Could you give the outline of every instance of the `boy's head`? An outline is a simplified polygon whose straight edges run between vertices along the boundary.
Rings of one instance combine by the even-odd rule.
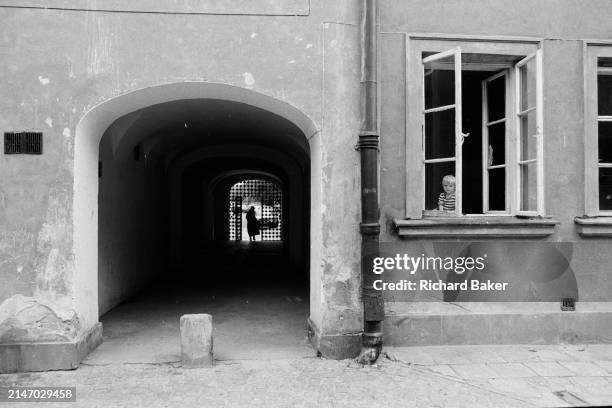
[[[442,180],[442,183],[445,194],[451,194],[455,192],[455,177],[452,175],[445,175]]]

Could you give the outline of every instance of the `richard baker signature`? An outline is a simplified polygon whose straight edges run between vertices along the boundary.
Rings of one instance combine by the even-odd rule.
[[[460,282],[445,282],[441,280],[428,280],[422,279],[417,281],[403,280],[396,282],[384,282],[381,280],[375,280],[372,287],[376,290],[403,291],[414,291],[418,290],[423,291],[469,290],[476,291],[505,291],[508,286],[508,282],[494,282],[490,280],[482,281],[473,279]]]
[[[457,275],[462,275],[466,272],[480,272],[484,270],[487,253],[477,257],[446,257],[421,255],[416,257],[405,254],[397,254],[391,257],[375,257],[372,261],[372,272],[376,275],[381,275],[387,271],[402,271],[412,276],[420,272],[436,272],[436,276],[439,271],[453,272]],[[373,280],[372,286],[374,290],[385,291],[451,291],[455,290],[488,291],[505,291],[508,287],[508,282],[500,282],[488,280],[466,279],[458,282],[429,279],[408,280],[404,279],[394,282],[386,282],[381,279]]]

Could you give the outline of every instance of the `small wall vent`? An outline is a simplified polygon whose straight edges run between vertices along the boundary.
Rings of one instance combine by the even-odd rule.
[[[4,132],[4,154],[34,154],[38,155],[42,154],[43,147],[42,132]]]
[[[563,298],[561,302],[561,311],[575,311],[575,299],[573,298]]]

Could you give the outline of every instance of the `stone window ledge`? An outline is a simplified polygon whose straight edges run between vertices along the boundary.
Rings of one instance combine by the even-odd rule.
[[[394,225],[399,236],[403,238],[522,238],[537,238],[550,236],[559,222],[553,219],[536,217],[530,218],[522,218],[510,216],[486,216],[480,217],[467,216],[463,217],[428,217],[421,219],[394,219]]]
[[[585,217],[576,217],[575,221],[578,234],[584,237],[612,237],[612,217]]]

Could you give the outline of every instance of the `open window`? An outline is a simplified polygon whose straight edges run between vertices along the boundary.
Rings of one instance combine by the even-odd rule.
[[[597,63],[597,142],[598,194],[599,214],[612,215],[612,57],[599,57]]]
[[[541,55],[539,50],[528,55],[502,54],[490,54],[462,51],[461,46],[440,52],[421,51],[422,84],[421,137],[424,215],[429,216],[496,215],[544,215],[543,187],[543,155],[542,78]]]
[[[586,47],[585,62],[585,137],[584,141],[585,149],[585,214],[589,217],[598,217],[607,218],[612,216],[612,44],[590,44]],[[609,226],[612,232],[612,222]]]

